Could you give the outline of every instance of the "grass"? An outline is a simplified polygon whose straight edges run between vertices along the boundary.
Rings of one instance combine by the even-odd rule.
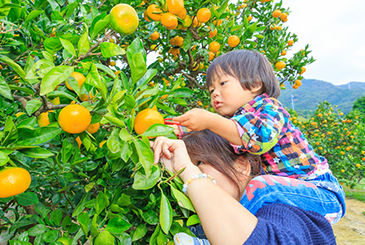
[[[365,202],[365,179],[362,179],[358,185],[353,189],[348,188],[344,188],[345,194],[346,194],[346,198],[350,198],[355,199],[360,201]]]

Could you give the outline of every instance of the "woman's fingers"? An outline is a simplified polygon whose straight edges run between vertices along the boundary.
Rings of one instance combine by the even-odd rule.
[[[163,137],[157,137],[155,141],[152,146],[152,147],[154,150],[154,164],[157,164],[161,156],[163,155],[167,158],[170,159],[171,157],[171,153],[169,149],[170,142],[171,140],[167,138]]]

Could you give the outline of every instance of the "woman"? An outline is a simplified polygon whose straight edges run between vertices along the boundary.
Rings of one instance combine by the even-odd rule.
[[[211,244],[304,244],[335,244],[335,238],[330,224],[324,217],[317,213],[301,209],[293,206],[281,204],[269,204],[263,207],[254,215],[239,203],[252,178],[260,173],[260,161],[258,156],[246,154],[237,155],[233,152],[229,142],[208,130],[192,132],[185,135],[183,140],[171,140],[164,137],[158,137],[152,145],[155,152],[155,164],[160,159],[167,169],[175,173],[185,168],[180,177],[185,183],[184,188],[196,210],[204,229],[205,233]],[[193,244],[199,240],[190,238],[183,234],[176,234],[175,239],[175,244]],[[213,177],[216,184],[212,181]]]

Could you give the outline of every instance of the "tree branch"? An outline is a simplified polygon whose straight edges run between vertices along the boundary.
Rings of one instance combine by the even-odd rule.
[[[182,73],[188,80],[192,82],[200,89],[204,90],[204,87],[199,84],[197,80],[188,74],[183,72]]]

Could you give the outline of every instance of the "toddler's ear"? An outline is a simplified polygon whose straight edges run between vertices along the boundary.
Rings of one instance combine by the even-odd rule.
[[[245,177],[246,177],[250,176],[251,172],[251,166],[249,160],[243,156],[239,156],[236,161],[235,163],[235,167],[238,173]]]

